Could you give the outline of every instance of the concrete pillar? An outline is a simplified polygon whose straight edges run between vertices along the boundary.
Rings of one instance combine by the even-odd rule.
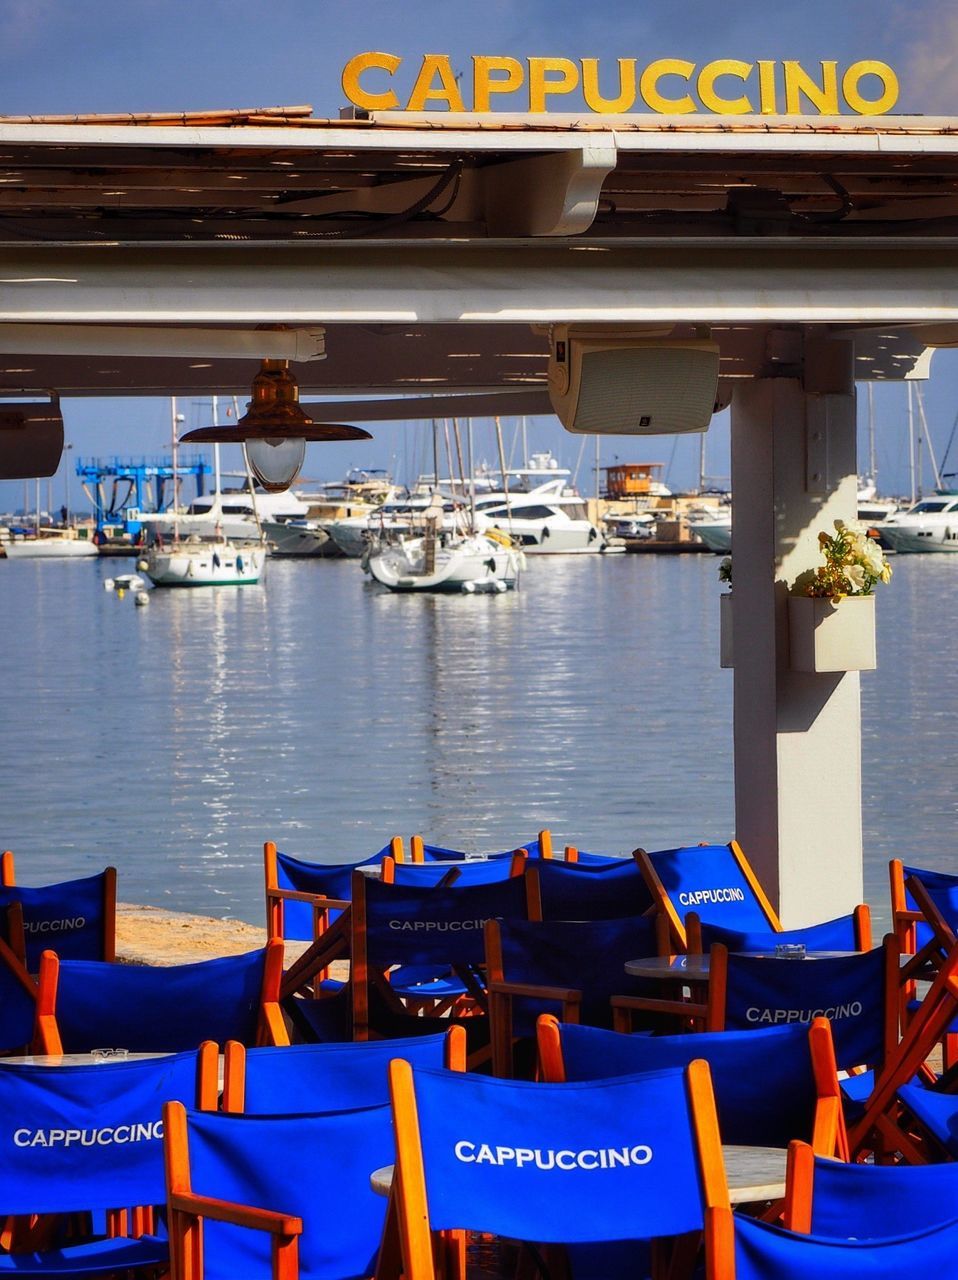
[[[789,929],[844,914],[862,900],[861,744],[859,673],[809,674],[789,670],[787,590],[800,573],[821,563],[818,532],[832,529],[835,518],[853,522],[857,512],[856,422],[850,343],[805,344],[805,376],[764,378],[737,386],[732,405],[734,677],[734,740],[736,835]]]

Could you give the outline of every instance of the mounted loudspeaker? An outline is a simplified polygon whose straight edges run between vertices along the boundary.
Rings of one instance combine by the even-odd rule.
[[[548,381],[552,406],[567,431],[583,434],[663,434],[707,431],[713,413],[719,408],[719,345],[706,340],[653,338],[610,328],[556,325],[552,334]]]
[[[53,396],[49,403],[35,402],[16,403],[0,401],[0,479],[21,479],[53,476],[58,469],[62,453],[64,440],[63,422],[58,396]]]

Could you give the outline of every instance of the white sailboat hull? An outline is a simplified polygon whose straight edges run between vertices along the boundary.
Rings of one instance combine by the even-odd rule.
[[[92,540],[41,536],[40,538],[13,540],[2,544],[8,558],[15,559],[90,558],[98,556],[98,548]]]
[[[426,548],[424,538],[406,539],[382,549],[369,557],[367,570],[376,581],[393,591],[448,591],[505,590],[516,584],[520,565],[518,553],[479,535],[437,547],[433,572],[426,572]]]
[[[879,527],[882,542],[898,554],[925,553],[958,553],[958,516],[952,516],[952,523],[914,519],[907,523],[896,523],[893,518],[883,521]]]
[[[261,545],[238,545],[224,542],[192,544],[188,542],[165,547],[151,547],[144,558],[143,570],[156,587],[244,586],[254,585],[260,581],[265,567],[266,551]]]

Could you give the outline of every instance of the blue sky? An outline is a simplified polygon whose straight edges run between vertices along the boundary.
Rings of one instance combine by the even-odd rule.
[[[902,112],[958,115],[958,8],[940,0],[904,4],[899,0],[806,0],[803,4],[749,0],[717,6],[710,0],[687,0],[681,5],[624,4],[619,0],[500,0],[436,3],[371,0],[356,6],[329,0],[202,0],[100,0],[89,6],[63,0],[0,0],[0,114],[179,110],[311,103],[317,114],[335,116],[343,102],[340,69],[352,54],[368,49],[392,51],[407,60],[400,78],[407,90],[421,53],[448,53],[456,68],[468,69],[470,55],[636,57],[642,63],[667,55],[702,61],[722,57],[852,61],[871,57],[889,62],[900,75]],[[169,407],[162,401],[121,400],[63,403],[73,455],[157,453],[168,436]],[[907,484],[903,387],[876,388],[880,481],[884,491],[903,492]],[[393,466],[413,449],[400,428],[376,428],[374,444],[313,448],[305,468],[311,476],[335,477],[351,464]],[[603,444],[603,460],[668,460],[674,451],[671,479],[677,487],[693,483],[698,467],[697,441],[633,441],[617,438]],[[932,433],[940,455],[958,408],[958,352],[938,353],[925,394]],[[535,426],[534,440],[559,452],[566,464],[574,467],[581,443],[553,424]],[[708,472],[728,475],[728,415],[722,415],[709,434]],[[20,505],[22,488],[0,484],[0,509]],[[206,420],[201,406],[185,405],[191,424]],[[53,492],[58,504],[64,490],[62,468]],[[586,458],[579,480],[590,489]]]

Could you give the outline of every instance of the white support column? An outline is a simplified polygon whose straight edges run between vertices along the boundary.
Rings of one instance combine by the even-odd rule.
[[[805,348],[805,383],[795,378],[767,378],[739,385],[732,406],[732,457],[735,644],[734,709],[736,835],[780,912],[785,927],[798,927],[845,913],[862,900],[861,744],[859,673],[807,674],[789,670],[787,589],[801,572],[821,563],[818,532],[832,529],[834,519],[855,520],[857,495],[855,395],[849,344],[834,342]]]

